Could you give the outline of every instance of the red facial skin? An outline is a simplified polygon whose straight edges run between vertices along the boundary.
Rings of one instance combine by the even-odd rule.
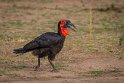
[[[66,22],[65,20],[61,20],[60,27],[62,35],[63,36],[65,37],[69,34],[67,28],[66,28],[63,26],[67,23]]]

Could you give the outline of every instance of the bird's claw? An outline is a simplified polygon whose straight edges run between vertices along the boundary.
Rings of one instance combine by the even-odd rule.
[[[55,69],[51,70],[51,72],[59,72],[59,70],[58,69]]]
[[[35,66],[34,69],[34,71],[37,71],[39,67],[40,66]]]

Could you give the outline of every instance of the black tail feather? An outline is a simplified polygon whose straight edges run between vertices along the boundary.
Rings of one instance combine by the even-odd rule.
[[[22,48],[18,48],[20,49],[15,49],[14,48],[13,53],[18,54],[22,54],[27,52]]]

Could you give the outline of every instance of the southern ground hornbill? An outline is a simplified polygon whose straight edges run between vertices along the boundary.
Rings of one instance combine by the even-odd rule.
[[[32,54],[37,56],[38,58],[38,64],[35,68],[36,71],[40,66],[40,58],[42,58],[48,56],[48,60],[53,68],[53,70],[56,70],[54,64],[53,65],[52,60],[54,60],[57,53],[59,53],[63,47],[63,46],[65,39],[65,38],[68,34],[68,29],[66,28],[70,28],[75,31],[76,31],[76,26],[75,28],[74,24],[72,24],[70,20],[60,20],[58,24],[58,31],[57,33],[53,32],[47,32],[41,35],[25,45],[21,48],[15,49],[14,48],[14,53],[19,54],[21,54],[32,51]]]

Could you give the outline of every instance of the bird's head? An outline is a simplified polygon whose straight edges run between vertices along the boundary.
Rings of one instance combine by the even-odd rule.
[[[69,34],[68,29],[69,28],[73,30],[74,31],[76,31],[77,28],[75,26],[70,20],[60,20],[58,24],[58,33],[59,33],[63,36],[65,37]]]

